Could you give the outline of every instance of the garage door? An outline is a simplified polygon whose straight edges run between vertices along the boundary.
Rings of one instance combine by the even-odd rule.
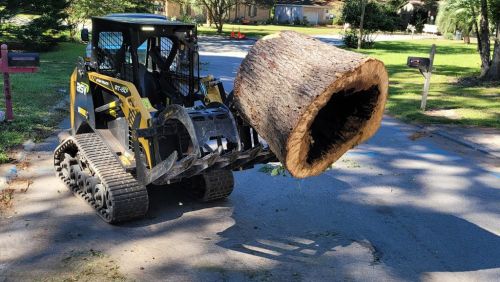
[[[319,18],[318,16],[318,12],[313,10],[314,11],[304,11],[304,16],[307,17],[308,22],[311,24],[317,25],[318,23]]]

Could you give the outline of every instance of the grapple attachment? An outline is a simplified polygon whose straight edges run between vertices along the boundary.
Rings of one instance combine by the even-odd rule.
[[[222,104],[215,103],[207,107],[187,108],[177,105],[169,105],[155,118],[154,127],[136,130],[136,137],[148,138],[153,144],[156,154],[155,159],[157,164],[151,169],[145,168],[145,161],[136,161],[138,178],[145,184],[153,183],[159,185],[168,183],[173,180],[191,177],[213,169],[235,170],[243,167],[247,168],[255,164],[268,162],[274,160],[274,156],[265,145],[255,141],[243,148],[236,121],[229,108]],[[139,143],[134,137],[136,160],[142,160]]]

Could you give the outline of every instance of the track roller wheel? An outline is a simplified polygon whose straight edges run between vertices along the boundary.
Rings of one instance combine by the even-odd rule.
[[[95,187],[99,182],[99,180],[95,177],[87,177],[85,181],[84,190],[85,193],[92,195],[94,194]]]
[[[71,165],[70,168],[69,173],[70,171],[70,178],[75,180],[76,181],[78,177],[78,175],[81,171],[80,165],[78,164],[74,164],[76,165]]]
[[[63,155],[63,159],[61,162],[61,171],[64,177],[69,180],[70,178],[71,180],[71,166],[75,164],[76,163],[76,159],[75,159],[70,155],[66,153]]]
[[[204,174],[195,176],[189,182],[189,191],[192,196],[197,200],[204,202],[219,200],[227,198],[232,192],[234,187],[234,179],[232,171],[228,170],[213,170]]]
[[[77,176],[77,180],[76,178],[77,184],[80,190],[84,190],[83,189],[85,186],[86,180],[89,176],[88,174],[82,171],[80,171]]]
[[[105,208],[106,205],[105,192],[106,194],[104,185],[100,184],[96,184],[98,185],[95,185],[92,192],[97,208]]]

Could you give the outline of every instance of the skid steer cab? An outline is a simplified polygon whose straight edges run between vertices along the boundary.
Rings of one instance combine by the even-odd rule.
[[[148,208],[148,196],[146,186],[150,184],[162,185],[179,181],[196,198],[207,201],[225,198],[232,192],[234,183],[232,171],[250,168],[257,164],[276,160],[265,144],[261,144],[255,130],[243,122],[231,104],[231,94],[226,94],[221,82],[211,77],[200,77],[196,27],[192,24],[169,21],[164,16],[145,14],[112,14],[107,16],[92,18],[92,31],[82,30],[82,39],[89,42],[86,56],[78,60],[77,66],[71,77],[70,102],[71,130],[54,152],[54,162],[56,173],[75,194],[79,195],[89,203],[106,222],[124,221],[143,216]]]

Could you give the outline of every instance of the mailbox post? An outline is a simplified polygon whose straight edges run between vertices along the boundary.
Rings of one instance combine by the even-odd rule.
[[[39,63],[39,55],[36,53],[9,53],[8,48],[6,44],[2,44],[1,47],[0,70],[3,74],[4,84],[4,90],[6,109],[6,120],[11,121],[14,119],[12,103],[12,96],[10,82],[10,73],[33,73],[38,71]]]
[[[412,68],[418,68],[422,75],[424,76],[425,80],[422,96],[421,105],[421,110],[425,111],[427,98],[430,86],[430,80],[433,69],[433,63],[436,50],[436,46],[437,45],[433,44],[430,53],[429,58],[419,57],[408,57],[407,65]]]

